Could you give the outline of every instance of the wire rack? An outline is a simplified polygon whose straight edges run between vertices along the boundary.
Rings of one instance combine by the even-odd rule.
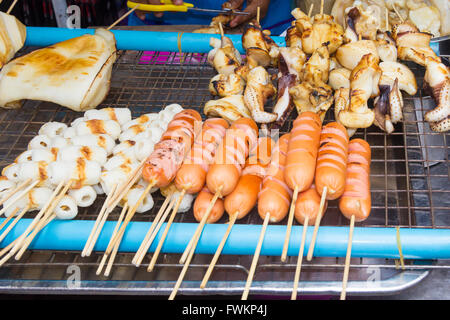
[[[404,121],[396,125],[394,133],[387,135],[374,126],[357,132],[354,137],[364,138],[372,147],[371,179],[372,207],[371,217],[355,226],[369,227],[450,228],[450,168],[448,152],[449,135],[433,133],[422,119],[423,113],[434,105],[429,97],[421,89],[415,97],[404,95]],[[145,265],[137,268],[130,263],[134,253],[119,253],[109,278],[94,275],[103,253],[94,253],[89,257],[81,258],[79,252],[29,250],[20,261],[10,261],[0,269],[0,292],[120,294],[167,295],[172,289],[182,267],[178,262],[180,254],[161,254],[153,272],[147,273]],[[208,90],[209,81],[216,71],[206,63],[206,54],[185,54],[181,59],[178,53],[125,51],[120,53],[114,66],[110,92],[100,107],[124,107],[132,109],[133,118],[145,113],[158,111],[166,105],[174,103],[201,111],[204,104],[212,98]],[[449,261],[406,261],[405,270],[401,270],[393,259],[352,258],[347,294],[386,294],[402,290],[420,281],[434,268],[449,268]],[[27,148],[27,144],[45,122],[58,121],[68,123],[83,115],[51,103],[27,101],[20,110],[0,110],[0,167],[6,166]],[[200,291],[199,284],[213,255],[196,254],[178,294],[201,295],[208,294],[241,295],[253,256],[222,255],[206,289]],[[345,258],[315,258],[310,262],[304,261],[299,289],[306,294],[334,294],[340,291]],[[279,257],[261,256],[250,294],[277,295],[290,295],[297,257],[288,257],[287,263],[281,263]],[[339,212],[336,201],[330,201],[321,225],[344,226],[349,223]],[[77,220],[95,220],[104,199],[100,197],[91,207],[79,212]],[[154,198],[156,204],[151,211],[134,217],[134,221],[152,221],[164,199],[157,191]],[[262,221],[254,209],[241,223],[261,225]],[[176,216],[175,222],[195,222],[191,211]],[[410,63],[420,86],[425,71]],[[295,110],[282,129],[282,133],[290,130],[295,114]],[[71,279],[75,269],[78,273],[80,281],[75,285]],[[376,272],[380,284],[368,284]],[[118,220],[119,212],[118,208],[110,216],[110,220]],[[333,121],[332,112],[328,111],[325,122]],[[217,223],[227,223],[226,216]]]

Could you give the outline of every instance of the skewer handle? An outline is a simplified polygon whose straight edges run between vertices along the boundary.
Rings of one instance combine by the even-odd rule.
[[[304,251],[305,244],[306,240],[306,236],[309,218],[307,215],[304,222],[303,229],[301,243],[299,251],[297,264],[296,266],[296,270],[294,278],[294,284],[293,291],[291,296],[291,300],[296,300],[297,296],[299,279],[300,279],[301,269]]]
[[[288,248],[289,246],[290,236],[294,217],[295,207],[298,195],[298,186],[295,186],[294,190],[288,219],[287,228],[284,245],[283,244],[283,249],[281,257],[281,261],[284,262],[286,261]]]
[[[318,231],[323,214],[324,207],[327,194],[327,189],[326,185],[323,189],[320,203],[318,212],[315,223],[313,234],[307,255],[307,260],[310,261],[312,260],[314,249]]]
[[[347,286],[348,278],[350,263],[352,244],[353,233],[354,229],[355,217],[354,215],[351,216],[349,234],[345,263],[344,272],[342,286],[342,291],[340,296],[340,300],[345,300],[346,296],[346,290]]]

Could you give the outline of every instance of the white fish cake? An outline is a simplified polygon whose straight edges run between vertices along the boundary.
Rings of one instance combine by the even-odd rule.
[[[94,185],[100,182],[101,172],[101,166],[98,162],[86,160],[79,158],[76,162],[68,161],[56,161],[49,164],[47,168],[48,178],[51,184],[57,185],[63,181],[67,183],[68,181],[72,179],[75,181],[72,185],[73,189],[81,188],[82,186],[89,185]]]
[[[121,128],[117,121],[111,120],[100,120],[94,119],[92,120],[88,120],[82,121],[78,123],[74,126],[78,135],[91,134],[97,135],[102,134],[106,134],[115,140],[118,139],[121,133]]]
[[[15,163],[13,163],[3,168],[2,172],[2,176],[6,176],[8,180],[12,181],[16,183],[20,181],[19,178],[19,168],[20,168],[19,164]]]
[[[146,124],[154,120],[158,119],[158,113],[150,113],[139,116],[139,117],[128,122],[123,125],[122,126],[122,130],[124,131],[130,128],[131,126],[138,125]]]
[[[45,135],[51,138],[57,136],[62,136],[62,135],[67,128],[68,127],[65,123],[57,122],[48,122],[41,126],[41,127],[38,133],[41,135]]]
[[[32,189],[28,194],[28,206],[29,204],[31,210],[40,210],[47,204],[51,197],[53,193],[53,189],[46,187],[39,187]]]
[[[19,181],[24,181],[31,178],[31,181],[39,181],[38,186],[50,186],[50,182],[48,180],[48,163],[44,161],[32,161],[30,162],[24,162],[19,164],[18,173],[18,177]]]
[[[130,109],[126,108],[104,108],[102,109],[95,109],[87,110],[84,114],[84,118],[87,120],[97,119],[100,120],[112,120],[116,121],[121,125],[131,121],[132,118]]]
[[[152,140],[148,139],[143,139],[138,141],[137,140],[134,150],[136,159],[140,162],[149,157],[152,152],[153,152],[155,143]]]
[[[60,201],[56,207],[55,206],[54,213],[56,214],[56,218],[60,220],[70,220],[76,217],[78,213],[78,207],[75,200],[71,196],[67,195],[65,195]]]
[[[46,135],[43,135],[41,134],[34,137],[30,141],[28,145],[28,149],[47,149],[51,147],[51,138]]]
[[[92,205],[96,199],[97,197],[97,193],[94,188],[93,186],[83,186],[82,188],[78,189],[69,190],[69,194],[75,201],[78,207],[88,207]]]
[[[134,207],[137,203],[139,199],[142,195],[145,190],[143,186],[138,185],[134,185],[127,194],[124,200],[128,202],[129,207]],[[149,192],[144,198],[141,203],[138,207],[136,211],[136,212],[141,213],[149,211],[153,208],[154,204],[154,201],[152,196]]]
[[[81,135],[73,137],[71,141],[73,145],[82,146],[98,146],[104,149],[107,153],[107,155],[111,155],[112,151],[116,144],[113,138],[106,134],[95,135],[93,134],[84,134],[86,135]]]
[[[94,161],[98,162],[101,165],[105,164],[107,160],[107,154],[106,150],[100,147],[96,146],[69,146],[63,148],[59,150],[58,155],[58,160],[65,161],[76,161],[79,157],[83,158],[87,160]]]
[[[7,177],[3,176],[0,176],[0,200],[1,200],[7,195],[16,187],[16,183],[12,181],[10,181]]]

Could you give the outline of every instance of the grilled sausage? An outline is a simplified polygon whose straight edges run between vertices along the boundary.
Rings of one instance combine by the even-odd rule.
[[[290,135],[286,160],[286,165],[284,173],[285,180],[288,186],[294,190],[296,186],[299,192],[309,189],[314,179],[317,156],[320,139],[321,123],[320,117],[316,113],[307,111],[300,114],[294,122]]]
[[[278,141],[272,152],[272,158],[267,171],[267,174],[262,183],[262,188],[258,196],[258,213],[263,220],[268,212],[270,215],[270,222],[279,222],[286,216],[289,210],[292,195],[292,191],[284,181],[284,172],[290,134],[284,134]]]
[[[218,146],[222,140],[229,125],[223,118],[210,118],[205,121],[203,125],[202,132],[195,141],[193,146],[189,154],[186,158],[180,169],[177,173],[175,180],[176,187],[180,190],[186,190],[186,192],[192,194],[200,192],[204,185],[206,180],[206,175],[215,153]]]
[[[233,191],[237,184],[246,160],[253,145],[257,143],[258,128],[256,124],[252,119],[244,118],[240,118],[231,124],[216,152],[213,163],[209,169],[206,180],[207,186],[210,191],[215,193],[220,191],[222,196],[226,196]]]
[[[349,151],[347,165],[347,173],[345,189],[343,194],[339,201],[339,209],[346,218],[350,219],[353,214],[357,222],[367,219],[371,210],[370,176],[371,151],[369,144],[365,141],[361,139],[352,139],[349,143]]]
[[[197,221],[201,221],[203,216],[206,212],[214,196],[205,186],[199,193],[194,203],[193,212],[194,216]],[[223,216],[224,210],[224,204],[222,199],[218,198],[213,207],[206,222],[207,223],[214,223],[218,221]]]
[[[324,126],[323,126],[320,138],[320,144],[317,161],[316,168],[315,183],[318,194],[321,195],[325,186],[327,187],[326,200],[333,200],[338,198],[343,194],[345,187],[348,147],[348,143],[349,139],[346,128],[337,122],[331,122]]]
[[[314,224],[319,212],[321,197],[318,193],[313,183],[310,189],[303,192],[299,193],[295,206],[294,217],[300,224],[304,223],[306,217],[308,217],[308,224]],[[322,214],[326,211],[327,201],[325,203]]]
[[[258,144],[251,152],[246,165],[235,189],[225,198],[224,202],[225,210],[230,216],[238,213],[237,219],[241,219],[249,213],[256,204],[261,187],[263,178],[265,177],[267,168],[270,163],[273,140],[269,137],[263,137],[258,140]]]
[[[159,188],[167,186],[173,180],[185,157],[192,145],[195,137],[195,128],[196,122],[201,121],[201,116],[196,110],[186,109],[177,114],[170,123],[160,142],[156,144],[154,150],[145,163],[142,172],[143,177],[145,181],[152,183]]]

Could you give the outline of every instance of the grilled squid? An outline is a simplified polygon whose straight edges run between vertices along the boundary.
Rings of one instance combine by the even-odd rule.
[[[403,109],[403,102],[401,93],[398,87],[398,79],[396,79],[393,86],[387,85],[379,85],[380,92],[379,96],[375,98],[374,103],[374,112],[375,116],[374,120],[374,124],[384,131],[391,134],[394,130],[394,124],[402,120],[403,118],[402,107]]]
[[[211,117],[221,117],[231,123],[242,117],[251,118],[251,113],[244,101],[243,95],[232,95],[216,100],[211,100],[206,103],[203,110],[206,116]]]
[[[259,66],[252,69],[247,76],[247,85],[244,92],[244,103],[251,112],[253,120],[258,123],[269,123],[274,122],[278,118],[277,114],[265,112],[264,107],[266,101],[276,93],[276,88],[272,84],[269,75],[264,67]]]
[[[240,66],[242,62],[241,56],[239,52],[233,45],[232,41],[228,37],[224,36],[220,42],[216,41],[219,39],[212,38],[210,42],[214,48],[208,53],[208,62],[215,68],[218,73],[228,75],[233,73],[235,68]]]
[[[222,74],[218,74],[212,78],[209,84],[209,90],[211,94],[220,96],[225,97],[231,95],[241,94],[244,92],[245,82],[240,75],[233,74],[226,75]]]

